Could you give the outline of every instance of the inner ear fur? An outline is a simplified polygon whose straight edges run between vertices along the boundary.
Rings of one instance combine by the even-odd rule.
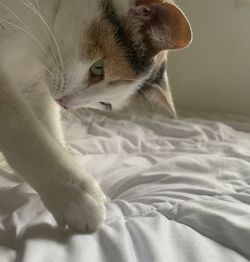
[[[135,9],[133,11],[134,15],[139,17],[142,22],[142,29],[145,33],[147,37],[148,46],[150,49],[153,56],[164,50],[168,50],[181,49],[187,47],[191,43],[192,39],[192,32],[190,24],[186,17],[183,13],[176,5],[166,2],[159,0],[137,0]]]
[[[170,117],[174,119],[178,117],[177,116],[174,105],[171,90],[168,81],[166,60],[167,56],[166,52],[162,52],[162,53],[155,57],[155,68],[151,72],[149,76],[144,82],[138,91],[136,95],[137,99],[149,101],[152,106],[159,109],[163,109],[162,113],[163,112],[167,112]]]

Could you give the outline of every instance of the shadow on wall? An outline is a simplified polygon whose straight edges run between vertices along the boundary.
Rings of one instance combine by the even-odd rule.
[[[169,76],[173,92],[177,106],[183,108],[194,111],[204,111],[250,115],[250,7],[241,8],[237,8],[236,2],[240,0],[176,0],[177,4],[181,7],[188,17],[192,25],[194,33],[194,43],[186,50],[171,53],[169,57]],[[250,0],[244,0],[249,2],[250,6]]]

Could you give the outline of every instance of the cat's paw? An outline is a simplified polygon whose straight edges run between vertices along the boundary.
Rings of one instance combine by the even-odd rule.
[[[57,183],[51,187],[51,184],[47,190],[40,195],[45,205],[48,209],[53,215],[59,226],[64,227],[68,226],[70,229],[81,232],[92,232],[96,231],[103,221],[105,220],[106,216],[105,204],[106,198],[104,194],[97,183],[94,179],[88,179],[87,181],[83,179],[72,177],[68,177],[68,179],[61,181]]]

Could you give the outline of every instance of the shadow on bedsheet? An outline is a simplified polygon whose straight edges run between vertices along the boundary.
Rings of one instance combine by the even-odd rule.
[[[12,234],[12,237],[8,239],[13,242],[11,242],[5,243],[7,244],[16,242],[15,248],[13,245],[13,247],[17,252],[17,256],[15,262],[21,262],[25,261],[25,257],[27,245],[27,239],[28,241],[35,240],[44,240],[48,242],[53,242],[59,244],[66,244],[69,239],[74,235],[76,235],[76,233],[71,231],[66,230],[43,223],[44,224],[40,224],[32,226],[28,228],[18,237],[16,239]],[[6,235],[10,236],[9,235],[10,231]],[[1,237],[0,240],[1,242]]]

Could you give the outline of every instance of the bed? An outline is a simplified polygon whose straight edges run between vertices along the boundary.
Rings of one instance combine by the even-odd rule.
[[[160,115],[150,119],[139,116],[97,114],[92,111],[85,111],[78,115],[64,117],[63,123],[69,148],[82,165],[97,179],[110,200],[106,205],[108,211],[107,220],[97,233],[85,235],[59,229],[50,213],[46,211],[37,194],[16,174],[8,168],[2,160],[0,171],[0,262],[140,262],[243,262],[250,261],[250,132],[250,125],[246,123],[242,132],[220,122],[194,119],[184,119],[172,121]]]

